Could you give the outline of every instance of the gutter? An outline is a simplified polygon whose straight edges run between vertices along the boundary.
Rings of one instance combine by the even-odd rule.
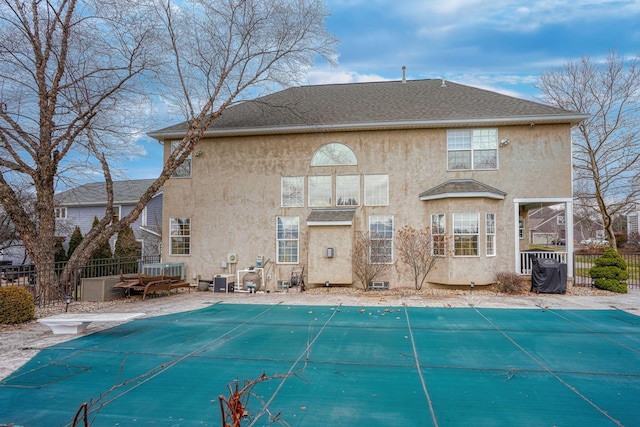
[[[496,118],[484,118],[460,120],[456,119],[445,119],[413,121],[375,122],[350,123],[326,125],[306,125],[251,127],[239,128],[209,129],[204,133],[203,137],[248,136],[255,135],[280,134],[295,134],[313,132],[339,132],[352,131],[375,130],[420,129],[428,128],[486,126],[517,125],[555,124],[568,123],[575,125],[588,118],[589,115],[576,113],[572,114],[553,116],[527,116]],[[160,141],[170,139],[179,139],[183,137],[187,128],[179,130],[156,131],[146,134],[150,137]]]

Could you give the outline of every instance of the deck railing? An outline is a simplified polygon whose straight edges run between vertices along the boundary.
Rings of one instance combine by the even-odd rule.
[[[26,288],[33,294],[37,306],[43,306],[53,305],[65,300],[65,296],[70,295],[76,299],[78,295],[78,290],[83,278],[101,277],[123,273],[134,273],[142,270],[143,265],[156,263],[160,262],[160,255],[126,258],[115,258],[90,260],[86,263],[76,265],[68,269],[69,274],[66,280],[62,279],[64,269],[69,265],[66,261],[38,267],[34,264],[16,265],[5,265],[0,268],[0,282],[2,286],[22,286]]]
[[[593,286],[591,278],[589,274],[589,269],[595,265],[595,260],[603,253],[588,253],[576,252],[571,254],[573,262],[573,272],[574,270],[573,284],[577,286]],[[520,251],[520,274],[525,275],[531,275],[533,264],[533,259],[537,258],[554,259],[562,263],[566,263],[569,255],[565,252],[545,251],[533,251]],[[621,255],[628,265],[629,278],[626,282],[629,287],[634,288],[640,288],[640,253],[626,253],[622,252]]]
[[[545,251],[541,250],[537,251],[532,250],[530,251],[524,251],[520,252],[520,273],[524,275],[530,275],[532,271],[533,265],[533,260],[536,258],[550,259],[554,259],[561,263],[567,263],[567,253],[565,252]]]

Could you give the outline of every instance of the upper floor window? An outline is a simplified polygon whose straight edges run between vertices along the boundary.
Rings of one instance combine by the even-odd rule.
[[[629,234],[634,233],[638,233],[639,229],[639,217],[640,215],[636,213],[637,214],[629,214],[627,217],[627,229]]]
[[[304,207],[304,177],[281,177],[281,207]]]
[[[349,165],[357,165],[357,160],[355,155],[351,149],[343,144],[335,142],[322,145],[314,154],[311,161],[311,166],[326,166]]]
[[[190,239],[191,235],[190,226],[190,218],[170,218],[170,255],[190,255]]]
[[[190,178],[192,172],[191,170],[192,154],[190,153],[183,163],[172,173],[172,178]],[[171,144],[171,150],[172,154],[178,147],[181,141],[172,141]]]
[[[497,129],[455,129],[457,130],[447,130],[448,170],[457,170],[472,169],[476,170],[489,169],[496,169],[498,166],[498,133]]]
[[[141,226],[146,227],[148,224],[148,211],[147,206],[145,206],[140,216]]]
[[[309,188],[309,207],[323,207],[332,206],[332,176],[308,176]]]
[[[365,203],[366,206],[387,206],[389,203],[389,184],[388,175],[365,175],[364,179]]]
[[[119,221],[121,217],[121,206],[113,206],[113,212],[112,219],[112,223],[115,223]]]
[[[336,177],[336,204],[339,206],[358,206],[360,203],[360,175],[340,175]]]
[[[67,208],[65,207],[56,207],[54,211],[54,215],[56,220],[61,219],[67,219]]]
[[[453,225],[454,255],[456,256],[478,256],[479,234],[479,213],[453,213]]]

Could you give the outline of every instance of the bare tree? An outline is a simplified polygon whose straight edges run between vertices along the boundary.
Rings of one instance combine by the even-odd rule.
[[[577,62],[569,62],[564,67],[544,72],[540,77],[538,87],[542,92],[543,100],[564,109],[590,114],[589,118],[578,125],[573,132],[575,181],[576,197],[585,204],[596,205],[611,247],[616,248],[613,218],[616,214],[621,213],[640,195],[640,187],[634,181],[640,171],[640,72],[639,56],[629,60],[612,51],[602,63],[586,57]]]
[[[65,179],[74,161],[83,159],[100,170],[105,181],[107,206],[104,217],[85,237],[73,254],[68,265],[86,261],[101,244],[136,220],[146,204],[172,174],[188,157],[210,124],[232,103],[259,90],[268,90],[273,86],[298,82],[318,55],[333,61],[336,40],[325,29],[326,9],[321,0],[197,0],[177,2],[170,0],[0,0],[0,200],[23,240],[31,258],[38,265],[46,265],[54,260],[54,194],[57,180]],[[125,118],[134,114],[134,107],[142,98],[155,96],[171,102],[183,112],[189,126],[184,137],[164,163],[162,172],[129,213],[117,222],[112,222],[113,198],[110,156],[119,149],[113,145],[119,129],[129,124]],[[15,183],[28,181],[36,198],[35,220],[31,219],[16,195]],[[111,118],[118,111],[124,111],[115,122]]]
[[[386,274],[390,267],[389,247],[386,239],[382,239],[374,233],[364,232],[356,232],[351,253],[352,269],[354,274],[366,292],[369,288],[369,284],[379,278]]]
[[[415,289],[421,290],[430,271],[435,268],[436,264],[442,257],[433,253],[434,246],[431,232],[429,227],[419,230],[417,230],[409,226],[405,226],[397,231],[395,243],[399,253],[399,257],[402,262],[408,266],[413,277]],[[443,239],[436,244],[445,248],[445,243]],[[442,237],[444,239],[445,236],[433,236],[438,238]]]

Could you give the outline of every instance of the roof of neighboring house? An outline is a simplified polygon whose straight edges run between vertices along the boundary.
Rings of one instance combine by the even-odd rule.
[[[451,179],[437,186],[423,192],[419,196],[421,200],[432,200],[448,198],[481,197],[496,199],[503,199],[507,193],[473,179]]]
[[[106,205],[106,187],[104,182],[95,182],[82,185],[72,189],[59,193],[55,196],[56,206],[85,206]],[[144,179],[141,180],[113,181],[114,204],[133,204],[137,202],[144,193],[156,179]],[[161,190],[156,194],[160,194]]]
[[[205,135],[216,136],[292,133],[345,130],[442,127],[550,123],[578,123],[588,117],[587,115],[448,81],[430,79],[426,80],[393,81],[292,87],[254,100],[242,102],[227,108],[210,126]],[[150,133],[156,139],[180,138],[188,128],[188,121]]]

